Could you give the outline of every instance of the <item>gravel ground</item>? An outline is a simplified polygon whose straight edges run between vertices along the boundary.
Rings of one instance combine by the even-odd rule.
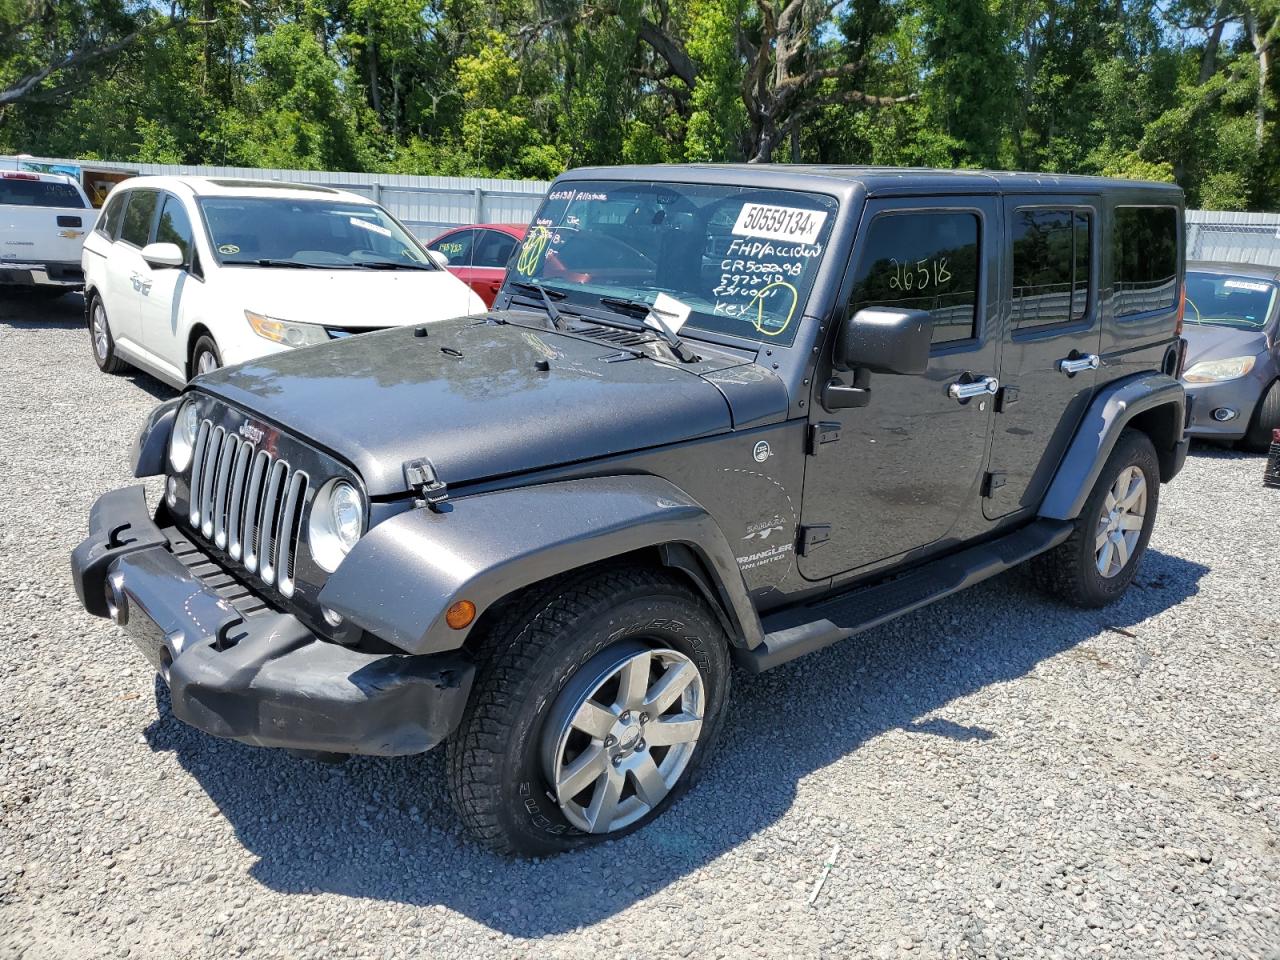
[[[468,842],[446,800],[441,755],[329,766],[209,738],[175,721],[146,664],[114,626],[82,613],[69,582],[68,559],[96,495],[128,481],[125,452],[146,409],[172,392],[146,377],[108,377],[95,370],[77,296],[36,308],[0,303],[0,900],[0,957],[126,957],[1024,957],[1055,956],[1280,958],[1280,608],[1273,588],[1280,558],[1280,491],[1263,490],[1260,458],[1199,448],[1164,497],[1146,565],[1123,602],[1105,611],[1079,612],[1048,604],[1012,575],[756,679],[740,673],[723,743],[700,786],[656,824],[625,840],[544,863],[505,862]],[[815,907],[807,899],[834,843],[841,848]]]

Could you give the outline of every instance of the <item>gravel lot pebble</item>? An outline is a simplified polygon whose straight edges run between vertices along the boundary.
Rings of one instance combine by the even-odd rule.
[[[147,665],[115,627],[81,612],[68,577],[68,557],[97,494],[127,482],[126,452],[145,410],[172,392],[145,376],[107,377],[94,368],[78,296],[37,307],[0,302],[0,894],[0,957],[874,957],[1208,957],[1280,959],[1280,543],[1280,492],[1260,487],[1260,458],[1197,447],[1180,479],[1164,489],[1151,551],[1132,591],[1112,609],[1083,613],[1047,603],[1013,574],[758,679],[739,674],[724,741],[701,786],[640,835],[546,863],[506,862],[468,842],[445,798],[441,755],[330,766],[213,739],[175,722]],[[841,852],[814,907],[808,896],[835,841]]]

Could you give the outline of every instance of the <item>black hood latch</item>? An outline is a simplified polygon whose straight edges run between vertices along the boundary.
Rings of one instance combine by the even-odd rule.
[[[435,512],[443,512],[443,506],[448,499],[447,484],[440,479],[432,463],[424,457],[404,462],[403,469],[407,485],[420,495],[415,502],[415,506],[425,506]]]

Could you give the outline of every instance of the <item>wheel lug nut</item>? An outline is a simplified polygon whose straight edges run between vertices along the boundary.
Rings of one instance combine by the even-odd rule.
[[[630,718],[630,710],[626,711],[623,711],[620,718],[623,722],[629,722]]]
[[[617,743],[616,738],[612,735],[607,735],[604,741],[605,747],[612,747]]]
[[[612,763],[614,766],[618,766],[622,763],[622,756],[614,756],[612,759]]]
[[[642,739],[637,742],[634,750],[638,752],[646,750],[646,746],[645,741]]]
[[[648,713],[642,713],[640,716],[640,722],[643,724],[647,723],[650,719]]]

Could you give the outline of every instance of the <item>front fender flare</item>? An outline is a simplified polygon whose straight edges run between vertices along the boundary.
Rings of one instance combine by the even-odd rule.
[[[471,600],[481,613],[512,593],[551,576],[641,549],[679,544],[689,547],[715,579],[735,641],[752,647],[762,640],[762,629],[730,546],[716,522],[696,501],[669,481],[647,474],[554,482],[475,495],[448,502],[443,512],[415,508],[375,526],[355,547],[323,587],[318,599],[324,606],[408,653],[423,654],[455,649],[463,644],[470,629],[452,630],[444,621],[445,611],[457,600]]]
[[[1162,480],[1167,480],[1177,473],[1186,450],[1184,434],[1186,398],[1182,383],[1162,373],[1148,373],[1117,381],[1103,387],[1093,399],[1057,471],[1040,507],[1039,515],[1046,518],[1072,520],[1078,517],[1122,431],[1137,419],[1145,420],[1162,407],[1169,413],[1151,422],[1160,430],[1149,430],[1162,466]]]
[[[134,442],[131,453],[134,477],[139,478],[160,475],[166,472],[167,455],[170,437],[174,426],[176,413],[184,398],[180,395],[162,403],[152,409]]]

